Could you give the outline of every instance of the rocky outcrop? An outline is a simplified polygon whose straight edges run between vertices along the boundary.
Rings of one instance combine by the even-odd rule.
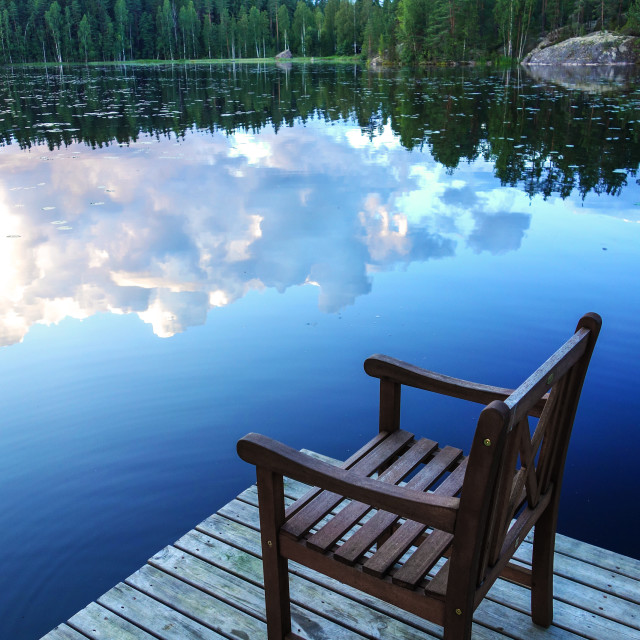
[[[528,54],[522,61],[522,65],[619,65],[640,64],[640,38],[632,36],[626,36],[618,35],[607,32],[596,32],[583,37],[571,38],[550,46],[539,46]]]
[[[286,49],[278,54],[274,57],[278,60],[289,59],[293,57],[291,51],[288,49]]]

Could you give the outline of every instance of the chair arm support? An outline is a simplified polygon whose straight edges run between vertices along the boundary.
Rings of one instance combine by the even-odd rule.
[[[494,400],[504,400],[512,394],[513,390],[468,381],[441,374],[424,369],[382,354],[375,354],[366,359],[364,365],[365,372],[370,376],[382,379],[387,379],[400,384],[487,405]],[[529,415],[539,417],[546,402],[548,395],[544,395],[530,411]]]
[[[312,485],[390,512],[409,519],[417,521],[453,534],[459,503],[458,498],[435,495],[384,483],[357,473],[337,467],[307,455],[270,438],[256,433],[250,433],[238,441],[237,448],[238,455],[245,461],[258,467],[265,468],[279,475],[286,476],[304,483]]]

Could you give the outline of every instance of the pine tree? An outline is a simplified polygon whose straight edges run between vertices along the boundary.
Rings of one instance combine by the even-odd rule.
[[[78,28],[78,35],[85,62],[86,64],[89,59],[89,52],[91,48],[91,43],[92,43],[90,22],[86,13],[85,13],[80,21]]]
[[[126,39],[128,31],[129,21],[129,14],[125,0],[116,0],[114,10],[115,26],[114,24],[115,34],[115,45],[122,60],[126,60]]]
[[[285,4],[281,4],[278,9],[276,14],[277,18],[277,22],[278,28],[280,34],[283,39],[283,50],[289,49],[288,35],[290,31],[290,25],[289,12],[287,7]]]

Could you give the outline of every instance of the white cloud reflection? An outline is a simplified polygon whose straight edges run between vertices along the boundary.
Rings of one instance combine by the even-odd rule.
[[[326,312],[337,311],[371,289],[371,272],[414,261],[453,255],[460,237],[472,250],[499,253],[518,248],[531,216],[510,211],[515,205],[496,196],[498,185],[480,164],[473,175],[487,176],[479,190],[472,190],[463,177],[452,178],[426,154],[410,154],[402,149],[388,127],[372,142],[354,127],[324,127],[312,122],[308,127],[283,128],[276,134],[267,128],[258,134],[191,134],[183,142],[142,140],[127,147],[92,150],[78,146],[51,153],[38,148],[24,152],[13,146],[0,149],[0,345],[19,342],[34,323],[55,324],[65,317],[84,318],[99,312],[135,313],[163,338],[205,322],[208,309],[232,303],[252,289],[274,287],[281,292],[290,286],[312,283],[320,286],[319,305]]]

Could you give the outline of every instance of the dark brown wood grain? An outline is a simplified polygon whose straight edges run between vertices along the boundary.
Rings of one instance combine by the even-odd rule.
[[[268,640],[279,640],[291,631],[288,565],[288,560],[279,552],[278,533],[285,519],[284,508],[284,493],[282,476],[273,473],[263,468],[257,467],[257,482],[260,510],[260,525],[263,561],[263,568],[265,591],[266,614],[269,621],[268,630]]]
[[[365,361],[364,368],[367,374],[373,377],[384,379],[408,386],[482,404],[487,404],[494,400],[504,400],[512,394],[514,390],[495,386],[481,384],[430,371],[382,354],[374,354]],[[530,415],[539,416],[547,399],[543,396],[536,406],[531,409]]]
[[[352,564],[357,560],[396,523],[399,517],[395,511],[379,511],[335,551],[335,558],[343,563]],[[432,484],[436,482],[445,471],[461,457],[463,451],[450,447],[445,447],[407,484],[407,488],[419,491],[426,491]]]
[[[238,442],[238,454],[244,460],[305,483],[323,486],[328,491],[367,503],[376,508],[395,511],[402,517],[433,523],[433,525],[446,531],[453,531],[459,502],[457,498],[428,494],[403,487],[385,484],[351,470],[345,470],[316,459],[260,434],[249,434]]]
[[[389,436],[389,432],[380,432],[375,437],[370,440],[353,454],[347,460],[340,464],[340,468],[349,469],[355,465],[383,440]],[[309,490],[286,509],[285,514],[287,520],[295,513],[301,509],[323,490],[318,487],[314,487]]]
[[[287,520],[283,530],[294,538],[299,538],[343,500],[342,495],[327,491],[324,491]],[[413,439],[413,435],[405,431],[396,430],[367,453],[364,457],[351,467],[352,471],[365,476],[373,473],[392,459]]]
[[[412,520],[406,520],[375,553],[364,563],[363,568],[365,572],[380,576],[384,575],[399,558],[413,545],[418,543],[418,539],[424,532],[427,526],[426,524]],[[465,458],[460,465],[439,485],[432,495],[455,496],[460,490],[464,480],[467,460]],[[429,545],[429,539],[434,540],[433,538],[428,538],[422,545]],[[437,536],[435,541],[441,539]]]
[[[356,501],[352,501],[314,534],[310,535],[307,539],[307,545],[319,551],[326,551],[342,537],[371,509],[370,505]],[[421,439],[389,467],[378,479],[383,482],[397,484],[419,464],[425,460],[437,447],[437,443],[427,439]]]
[[[515,390],[474,383],[425,370],[386,356],[375,355],[365,361],[365,372],[380,379],[379,433],[342,467],[336,467],[257,434],[249,434],[238,443],[238,454],[257,467],[269,640],[292,638],[288,605],[287,563],[289,559],[445,627],[443,640],[470,640],[473,612],[499,575],[531,588],[532,622],[548,627],[553,617],[553,555],[563,472],[573,424],[585,375],[602,322],[596,314],[585,314],[573,335]],[[486,405],[479,416],[469,455],[447,445],[440,450],[437,444],[400,429],[401,386],[406,385]],[[282,475],[316,486],[285,512]],[[531,569],[511,561],[514,553],[535,525]],[[540,418],[532,437],[527,416]]]

